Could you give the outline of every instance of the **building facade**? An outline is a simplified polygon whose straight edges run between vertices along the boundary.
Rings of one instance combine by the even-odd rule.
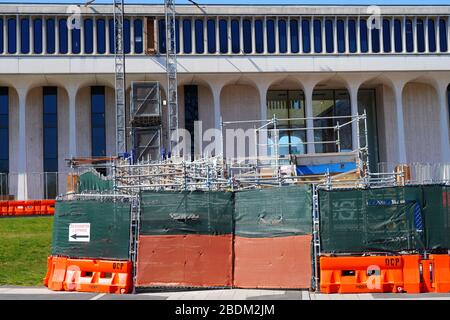
[[[178,6],[176,30],[178,61],[180,127],[192,128],[194,121],[202,121],[202,130],[221,127],[222,121],[249,120],[266,120],[274,116],[286,118],[305,118],[303,125],[309,128],[324,125],[310,118],[328,116],[354,116],[365,111],[368,118],[369,153],[375,170],[397,164],[420,163],[450,163],[449,109],[450,59],[450,6],[380,6],[379,11],[363,6],[230,6],[209,5],[205,6]],[[47,198],[66,192],[67,157],[115,156],[114,45],[114,26],[111,5],[79,6],[79,15],[65,5],[24,5],[2,4],[0,10],[0,194],[13,194],[18,199]],[[125,5],[124,42],[126,54],[127,87],[134,81],[160,81],[164,96],[167,86],[165,64],[165,32],[164,7],[160,5]],[[332,132],[309,129],[301,132],[286,130],[280,141],[290,141],[288,153],[307,154],[337,151],[319,141],[325,141]],[[354,149],[358,140],[357,128],[353,127],[343,133],[341,139],[344,149]]]

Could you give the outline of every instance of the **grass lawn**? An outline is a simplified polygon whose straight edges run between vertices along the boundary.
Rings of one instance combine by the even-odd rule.
[[[0,285],[34,286],[39,285],[43,285],[43,279],[46,273],[47,265],[47,258],[51,252],[51,246],[53,217],[35,217],[31,218],[0,218]]]

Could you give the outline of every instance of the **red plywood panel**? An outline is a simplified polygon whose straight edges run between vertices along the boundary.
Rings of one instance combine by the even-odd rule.
[[[253,238],[235,237],[235,261],[234,286],[241,288],[272,288],[295,289],[306,289],[311,287],[311,235],[304,236],[295,236],[272,238]]]
[[[215,236],[209,235],[171,235],[169,236],[139,236],[139,242],[137,268],[137,274],[136,287],[153,287],[158,286],[169,287],[173,286],[188,287],[218,287],[231,286],[232,282],[232,235]]]

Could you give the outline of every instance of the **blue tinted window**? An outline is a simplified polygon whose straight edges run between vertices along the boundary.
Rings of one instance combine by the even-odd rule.
[[[334,51],[334,42],[333,31],[334,33],[333,26],[333,21],[328,19],[325,22],[325,30],[326,48],[326,52],[329,53],[333,53]]]
[[[43,128],[44,170],[46,172],[58,172],[58,166],[57,162],[58,156],[58,137],[57,130],[58,132],[57,117],[57,87],[43,87]]]
[[[240,31],[239,20],[232,20],[231,23],[231,35],[232,49],[232,53],[236,53],[234,54],[240,53]]]
[[[429,51],[432,52],[436,52],[437,48],[436,41],[435,22],[434,20],[430,19],[428,21],[428,33],[429,47]]]
[[[42,41],[42,19],[35,19],[33,22],[33,52],[37,54],[41,54],[43,52]]]
[[[9,54],[13,54],[17,52],[17,43],[16,34],[17,36],[16,29],[16,20],[15,18],[12,18],[8,19],[8,52]]]
[[[303,19],[302,22],[302,34],[303,52],[306,53],[310,53],[311,51],[310,29],[310,21],[308,20]]]
[[[447,24],[445,20],[444,19],[440,19],[439,24],[440,42],[440,51],[443,52],[447,52],[448,50],[447,30]]]
[[[353,53],[357,52],[357,37],[356,24],[356,20],[349,20],[348,22],[349,50],[352,54]]]
[[[204,24],[203,20],[198,19],[196,20],[195,21],[195,37],[196,49],[196,53],[200,53],[198,54],[204,53],[205,49],[204,48]]]
[[[276,46],[275,41],[275,21],[272,19],[268,19],[266,23],[267,39],[267,49],[268,53],[275,53],[276,48],[274,47]]]
[[[184,20],[183,21],[183,51],[188,54],[192,53],[192,24],[190,19],[186,19]]]
[[[216,21],[211,19],[210,18],[207,22],[207,35],[208,49],[208,53],[216,53]]]
[[[134,49],[136,54],[142,54],[143,52],[143,22],[141,19],[138,19],[134,20]],[[179,51],[179,26],[177,26],[177,43],[178,53]]]
[[[165,20],[161,19],[160,21],[159,19],[158,35],[159,33],[158,39],[159,37],[159,52],[163,54],[167,53],[166,52],[166,35]]]
[[[3,173],[9,172],[9,103],[8,88],[4,87],[0,87],[0,172]]]
[[[87,54],[92,54],[93,52],[93,20],[91,19],[85,19],[84,22],[84,47],[84,52]]]
[[[391,23],[389,20],[385,19],[383,21],[383,51],[386,52],[390,52],[392,51],[391,40]]]
[[[3,38],[4,31],[3,33],[4,26],[3,19],[0,18],[0,53],[3,53],[4,51],[4,47],[3,42],[4,44],[4,36]]]
[[[91,87],[91,134],[92,148],[91,152],[93,157],[97,157],[106,156],[106,145],[105,104],[105,87],[95,86],[97,87]]]
[[[371,30],[371,36],[372,48],[372,52],[377,53],[381,52],[380,51],[380,29],[375,28]]]
[[[361,52],[363,53],[367,53],[368,51],[368,31],[367,22],[365,19],[361,19],[360,22],[360,40]]]
[[[109,19],[108,25],[109,25],[108,29],[109,37],[109,47],[110,53],[114,54],[115,52],[115,36],[114,21],[113,19]]]
[[[290,21],[290,28],[291,52],[294,53],[298,53],[299,51],[299,27],[298,20],[293,19],[291,20]]]
[[[97,28],[96,32],[97,38],[97,53],[101,54],[105,54],[106,52],[106,23],[104,19],[98,19],[97,21],[96,19]]]
[[[345,44],[345,24],[344,20],[337,20],[337,38],[338,52],[340,53],[344,53],[346,49]]]
[[[256,45],[255,49],[256,53],[263,53],[264,51],[264,38],[263,21],[261,20],[255,20],[255,39]]]
[[[63,54],[67,54],[68,52],[68,35],[67,20],[65,19],[60,19],[58,28],[59,30],[59,36],[58,34],[59,40],[59,53]]]
[[[124,51],[127,55],[128,54],[131,52],[131,35],[130,20],[128,19],[124,19],[123,25],[124,41]]]
[[[71,30],[72,42],[72,53],[75,54],[79,54],[81,51],[81,29],[79,29],[75,28]]]
[[[407,52],[413,52],[414,48],[413,26],[412,21],[413,20],[408,19],[407,18],[405,27],[406,35],[406,48]]]
[[[416,29],[417,35],[417,48],[418,52],[422,53],[425,52],[425,40],[424,21],[421,19],[417,19],[416,24],[417,31]]]
[[[22,54],[26,54],[30,52],[30,22],[28,18],[23,18],[25,19],[21,19],[20,29],[21,39],[21,52]]]
[[[246,19],[244,20],[243,21],[243,39],[244,53],[252,53],[252,24],[251,20]]]
[[[403,51],[403,41],[402,28],[402,24],[401,20],[397,19],[395,19],[394,24],[394,32],[395,48],[395,52],[399,52],[398,53]]]
[[[315,19],[314,20],[314,26],[313,30],[314,34],[314,49],[315,53],[321,53],[322,51],[322,25],[321,20]]]
[[[280,19],[279,21],[278,19],[278,28],[279,52],[282,53],[286,53],[287,51],[287,24],[285,20]]]
[[[180,26],[179,21],[177,18],[175,21],[175,40],[177,53],[180,53]]]
[[[221,19],[219,22],[219,33],[220,49],[220,53],[228,53],[228,29],[227,31],[228,24],[227,20]]]

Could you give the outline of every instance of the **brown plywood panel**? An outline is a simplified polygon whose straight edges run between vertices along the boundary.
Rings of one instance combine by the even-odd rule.
[[[253,238],[235,237],[235,261],[234,286],[241,288],[264,288],[273,289],[277,288],[290,289],[306,289],[311,287],[311,235],[304,236],[295,236],[272,238]]]
[[[152,17],[147,17],[146,20],[145,30],[146,38],[146,54],[151,55],[152,55],[156,54],[155,41],[155,19]]]
[[[232,235],[226,235],[220,236],[202,235],[173,235],[169,236],[139,236],[139,242],[137,268],[137,274],[136,287],[157,287],[161,286],[166,287],[220,287],[231,286],[232,280]]]

